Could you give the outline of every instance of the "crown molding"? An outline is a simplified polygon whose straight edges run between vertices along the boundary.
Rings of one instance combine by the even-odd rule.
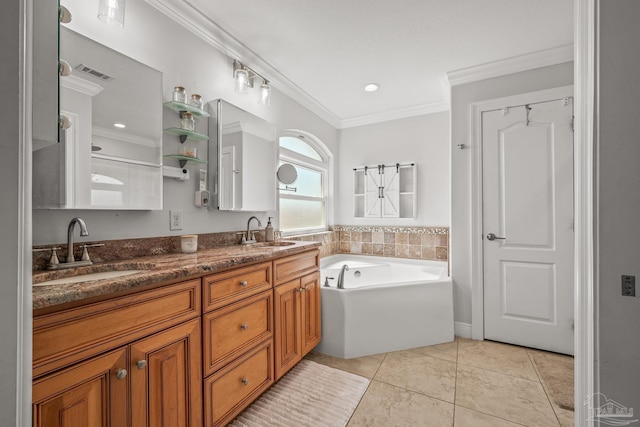
[[[186,0],[182,1],[160,0],[144,0],[150,5],[224,54],[233,59],[237,59],[243,63],[251,64],[251,68],[262,75],[267,76],[271,86],[289,97],[320,117],[334,127],[339,128],[340,120],[337,116],[272,66],[222,28],[201,13]]]
[[[562,46],[491,62],[448,72],[447,75],[450,85],[455,86],[474,82],[505,75],[558,64],[573,61],[574,49],[573,44]]]
[[[158,148],[158,143],[152,139],[127,133],[123,131],[118,131],[105,128],[97,126],[92,126],[92,135],[98,137],[110,139],[117,141],[138,145],[154,148]]]
[[[100,85],[77,76],[73,74],[60,78],[60,86],[80,93],[88,96],[93,97],[97,95],[105,89]]]
[[[361,116],[340,120],[340,129],[359,126],[412,117],[440,112],[447,111],[449,110],[449,104],[444,100],[440,100],[432,103],[409,107]]]

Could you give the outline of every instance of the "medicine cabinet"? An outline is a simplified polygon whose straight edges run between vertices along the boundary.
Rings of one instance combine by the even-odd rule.
[[[277,159],[276,130],[274,125],[221,99],[208,102],[210,144],[209,149],[209,175],[211,182],[210,188],[217,192],[217,204],[212,204],[211,208],[228,211],[254,211],[261,212],[276,210],[276,169]]]
[[[417,165],[413,163],[397,163],[384,165],[370,165],[354,168],[354,189],[353,193],[354,201],[354,217],[359,218],[416,218],[416,187]]]
[[[58,26],[58,3],[38,0],[34,3],[34,52],[33,173],[33,209],[85,209],[162,210],[162,73],[93,39],[94,34],[81,33],[74,30],[76,23],[82,21],[83,15],[80,10],[72,10],[74,21]],[[63,65],[64,72],[58,77],[58,51]],[[63,128],[58,126],[58,114],[65,119]]]

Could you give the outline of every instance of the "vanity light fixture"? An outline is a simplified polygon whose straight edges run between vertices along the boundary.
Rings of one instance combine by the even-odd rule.
[[[260,87],[258,102],[262,105],[269,106],[270,104],[270,100],[271,90],[270,85],[269,85],[267,80],[263,80],[263,84]]]
[[[378,90],[380,86],[379,84],[375,83],[369,83],[364,86],[364,90],[368,92],[373,92]]]
[[[258,78],[262,79],[262,83],[259,89],[259,93],[258,102],[262,105],[269,106],[270,104],[271,88],[269,84],[269,81],[252,69],[243,64],[239,60],[234,60],[233,65],[233,75],[235,82],[235,91],[239,93],[247,93],[249,88],[253,88],[254,84],[254,79]]]
[[[124,27],[125,1],[127,0],[99,0],[98,18],[103,22],[110,26],[115,26]]]

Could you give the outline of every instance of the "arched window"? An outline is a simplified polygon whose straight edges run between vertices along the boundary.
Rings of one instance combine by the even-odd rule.
[[[327,230],[327,223],[328,201],[330,154],[324,145],[311,136],[296,132],[284,132],[279,139],[280,152],[279,165],[290,163],[297,169],[297,180],[289,186],[279,182],[279,227],[286,234],[306,233]]]

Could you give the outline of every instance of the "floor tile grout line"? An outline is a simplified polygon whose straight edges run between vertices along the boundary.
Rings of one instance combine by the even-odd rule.
[[[520,422],[505,418],[489,413],[476,409],[465,406],[464,405],[456,404],[455,407],[459,407],[486,415],[495,418],[514,424],[525,427],[527,427],[527,425]]]
[[[473,368],[491,372],[499,374],[508,376],[514,378],[520,379],[532,382],[535,383],[540,381],[536,381],[538,380],[523,377],[496,370],[478,366],[467,363],[464,363],[458,362],[458,365],[460,365]]]
[[[369,384],[368,384],[366,389],[362,395],[356,406],[350,416],[345,425],[345,427],[349,427],[348,426],[359,407],[362,401],[363,401],[373,382],[373,379],[367,379],[369,380]]]
[[[537,366],[535,362],[531,353],[527,349],[527,354],[531,362],[534,366],[534,371],[535,371],[546,397],[550,404],[559,426],[562,426],[562,423],[558,414],[555,407],[554,403],[540,374]]]
[[[427,397],[431,399],[437,400],[441,402],[446,403],[451,405],[455,405],[455,403],[450,401],[445,400],[441,398],[435,397],[420,391],[418,391],[411,389],[395,384],[391,383],[378,379],[373,378],[372,381],[376,381],[380,383],[412,393],[418,394],[422,396]]]

